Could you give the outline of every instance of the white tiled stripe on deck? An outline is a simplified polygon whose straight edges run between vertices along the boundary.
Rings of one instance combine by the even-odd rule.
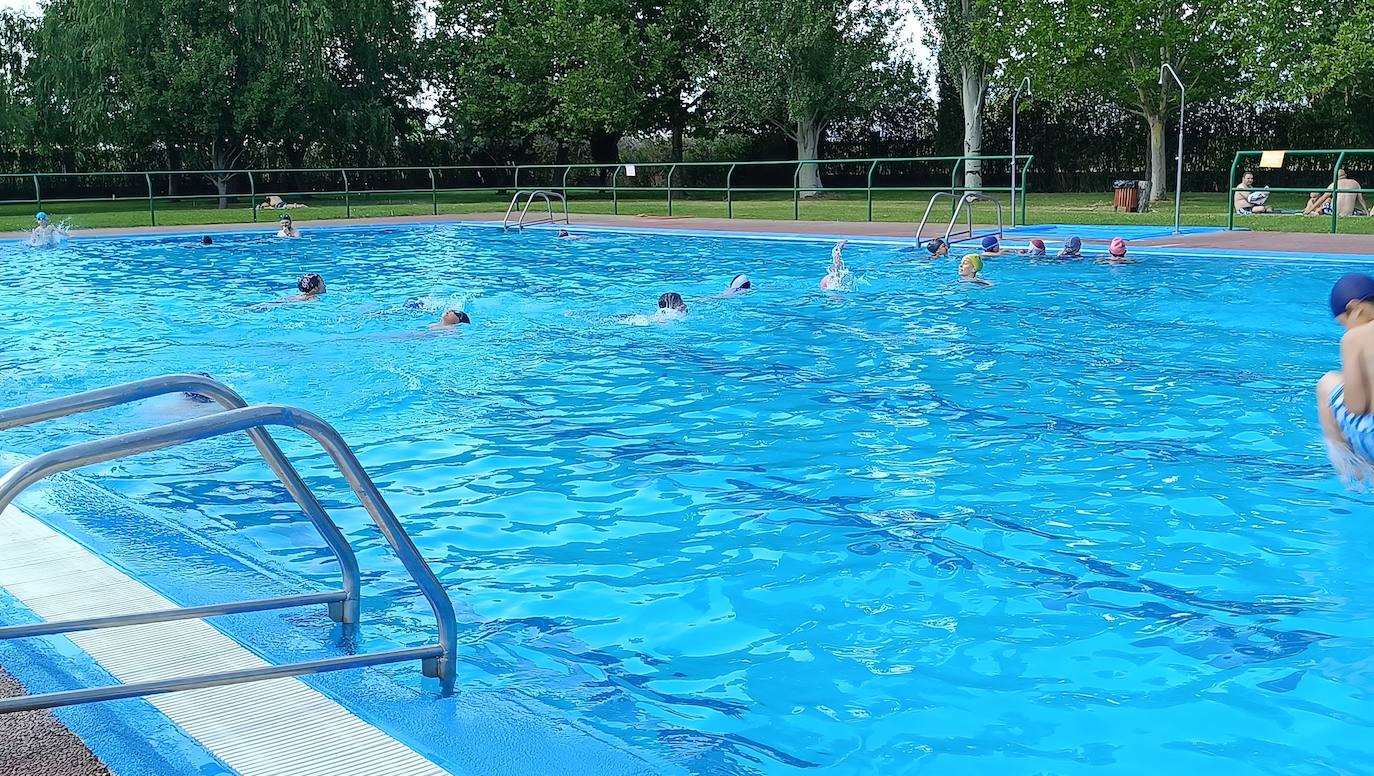
[[[244,776],[424,776],[445,771],[294,677],[152,696],[147,700],[217,757]],[[46,621],[174,608],[175,604],[111,566],[69,538],[12,507],[0,515],[0,586]],[[264,661],[203,621],[187,620],[70,634],[68,638],[121,682],[126,683],[268,665]]]

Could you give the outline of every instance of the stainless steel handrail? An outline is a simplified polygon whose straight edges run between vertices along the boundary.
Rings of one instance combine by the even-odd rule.
[[[512,225],[510,216],[521,197],[525,197],[525,203],[521,211],[518,221],[513,224],[518,229],[522,230],[524,226],[546,223],[558,223],[552,207],[552,200],[556,199],[561,202],[563,211],[563,222],[568,225],[570,221],[567,205],[566,196],[560,193],[544,190],[519,190],[513,196],[502,221],[503,230],[508,231]],[[535,198],[542,199],[546,203],[548,210],[547,216],[536,221],[526,222],[526,215]]]
[[[31,458],[0,476],[0,511],[9,506],[26,488],[52,474],[189,442],[274,425],[288,426],[305,432],[324,448],[374,521],[434,611],[438,626],[438,642],[433,645],[366,655],[349,656],[204,675],[68,692],[42,694],[0,701],[0,713],[114,699],[278,677],[344,669],[421,658],[423,674],[439,678],[443,692],[452,691],[456,677],[456,620],[452,604],[445,591],[348,445],[330,425],[309,411],[278,405],[262,405],[228,410],[214,414],[74,445]],[[78,630],[155,622],[158,612],[73,621]],[[269,608],[285,599],[223,605],[233,611],[252,611],[235,607]],[[18,626],[20,635],[36,626]],[[231,613],[227,610],[202,614]]]
[[[933,194],[928,204],[924,214],[916,230],[915,235],[918,249],[923,245],[923,240],[922,235],[934,206],[939,199],[943,197],[955,199],[956,195],[950,192],[939,191]],[[969,227],[970,235],[972,229],[971,212],[969,215]],[[948,240],[949,234],[948,229],[945,236],[946,243]]]
[[[995,234],[1000,242],[1003,235],[1003,216],[1001,202],[992,197],[974,192],[968,192],[961,197],[951,218],[945,234],[945,243],[951,243],[950,237],[961,210],[966,213],[968,224],[966,237],[962,237],[954,242],[974,238],[972,208],[968,206],[975,202],[990,202],[994,204],[997,216],[997,229]]]
[[[197,393],[213,400],[226,410],[247,407],[245,400],[231,388],[209,377],[195,374],[172,374],[98,389],[0,411],[0,431],[43,421],[106,408],[167,394]],[[359,615],[360,579],[358,563],[352,547],[265,429],[254,428],[246,431],[260,454],[318,532],[340,565],[344,598],[329,604],[329,615],[337,622],[348,624],[357,622]]]

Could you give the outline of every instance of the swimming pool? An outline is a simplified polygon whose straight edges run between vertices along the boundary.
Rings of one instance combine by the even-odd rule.
[[[519,698],[643,756],[646,771],[711,774],[1080,772],[1226,769],[1226,773],[1357,771],[1374,759],[1367,709],[1372,530],[1364,497],[1340,490],[1321,452],[1310,393],[1317,376],[1335,365],[1339,330],[1324,309],[1330,281],[1356,264],[1144,256],[1135,266],[989,261],[990,290],[959,286],[953,262],[931,263],[897,245],[852,244],[845,255],[861,282],[849,295],[818,291],[829,243],[598,232],[581,241],[447,224],[414,228],[314,230],[299,242],[230,234],[201,249],[190,238],[74,241],[55,251],[0,247],[0,404],[9,405],[167,372],[206,370],[252,400],[297,404],[320,413],[347,437],[450,591],[463,619],[459,697],[434,701],[412,665],[315,679],[363,713],[448,764],[465,765],[470,739],[446,727],[472,698]],[[247,564],[276,592],[334,579],[327,555],[242,441],[222,439],[85,470],[82,479],[54,483],[39,511],[183,604],[241,595]],[[291,434],[280,441],[358,547],[367,590],[361,648],[420,644],[430,635],[426,608],[322,454]],[[29,452],[195,410],[171,401],[5,433],[0,448]],[[302,657],[331,630],[314,611],[224,621],[225,630],[271,655]],[[674,326],[624,326],[666,290],[682,292],[692,312]],[[310,270],[324,274],[330,290],[321,303],[262,308]],[[464,306],[476,323],[454,335],[419,334],[447,304]],[[714,297],[737,271],[750,273],[757,291],[739,298]]]

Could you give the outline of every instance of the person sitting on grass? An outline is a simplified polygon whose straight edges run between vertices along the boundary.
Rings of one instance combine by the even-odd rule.
[[[1342,277],[1333,286],[1329,299],[1331,313],[1345,330],[1340,342],[1341,371],[1328,371],[1317,383],[1317,407],[1330,460],[1338,474],[1348,485],[1361,485],[1374,473],[1374,324],[1374,277],[1353,272]]]
[[[1248,171],[1243,174],[1240,185],[1233,194],[1233,205],[1238,215],[1274,213],[1274,209],[1266,205],[1269,195],[1267,189],[1261,190],[1254,187],[1254,174]]]
[[[305,208],[309,206],[302,203],[287,203],[280,196],[272,195],[265,198],[263,202],[257,206],[260,209],[290,209]]]
[[[965,283],[971,283],[983,287],[992,286],[991,282],[979,276],[983,265],[982,255],[975,253],[969,253],[962,258],[959,267],[959,281]]]
[[[293,221],[290,215],[283,213],[279,218],[279,222],[280,228],[276,236],[283,238],[299,238],[301,235],[299,231],[294,225]]]
[[[286,301],[317,301],[319,296],[326,292],[326,287],[322,276],[316,273],[310,273],[300,276],[297,286],[300,294],[291,297]]]
[[[1332,215],[1332,201],[1333,187],[1343,191],[1335,196],[1335,211],[1338,216],[1363,216],[1372,214],[1363,194],[1358,190],[1362,188],[1359,182],[1348,176],[1346,168],[1338,168],[1336,182],[1319,192],[1311,192],[1307,206],[1303,212],[1304,217],[1317,215],[1328,216]]]
[[[1080,238],[1076,236],[1071,236],[1066,241],[1057,256],[1061,259],[1077,259],[1081,258],[1081,252],[1082,242]]]
[[[435,331],[452,329],[462,324],[471,324],[470,316],[466,312],[449,309],[442,314],[440,321],[430,326],[429,329]]]

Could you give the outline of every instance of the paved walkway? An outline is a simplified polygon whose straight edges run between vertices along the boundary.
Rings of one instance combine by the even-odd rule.
[[[0,774],[7,776],[109,776],[110,772],[89,750],[81,740],[62,725],[47,711],[33,711],[0,715]],[[24,694],[24,689],[8,675],[0,670],[0,697],[12,697]]]
[[[572,225],[607,226],[647,229],[692,230],[801,234],[862,237],[909,238],[914,237],[914,226],[909,223],[816,221],[573,214]],[[1360,235],[1233,231],[1215,231],[1204,233],[1131,240],[1132,244],[1143,247],[1166,247],[1203,250],[1210,249],[1275,252],[1374,255],[1374,235]],[[149,234],[208,234],[256,229],[266,232],[275,231],[275,223],[265,222],[257,224],[229,224],[80,230],[79,235],[92,237]],[[501,221],[502,213],[495,212],[462,215],[416,216],[358,219],[296,220],[303,230],[324,226],[408,224],[465,221]],[[1063,238],[1064,229],[1047,225],[1043,233],[1037,234],[1035,224],[1016,229],[1017,242],[1041,235],[1056,242]],[[943,234],[944,226],[930,225],[922,233],[926,238]],[[22,239],[26,233],[0,233],[0,239]],[[1088,244],[1103,243],[1107,240],[1085,239]]]

